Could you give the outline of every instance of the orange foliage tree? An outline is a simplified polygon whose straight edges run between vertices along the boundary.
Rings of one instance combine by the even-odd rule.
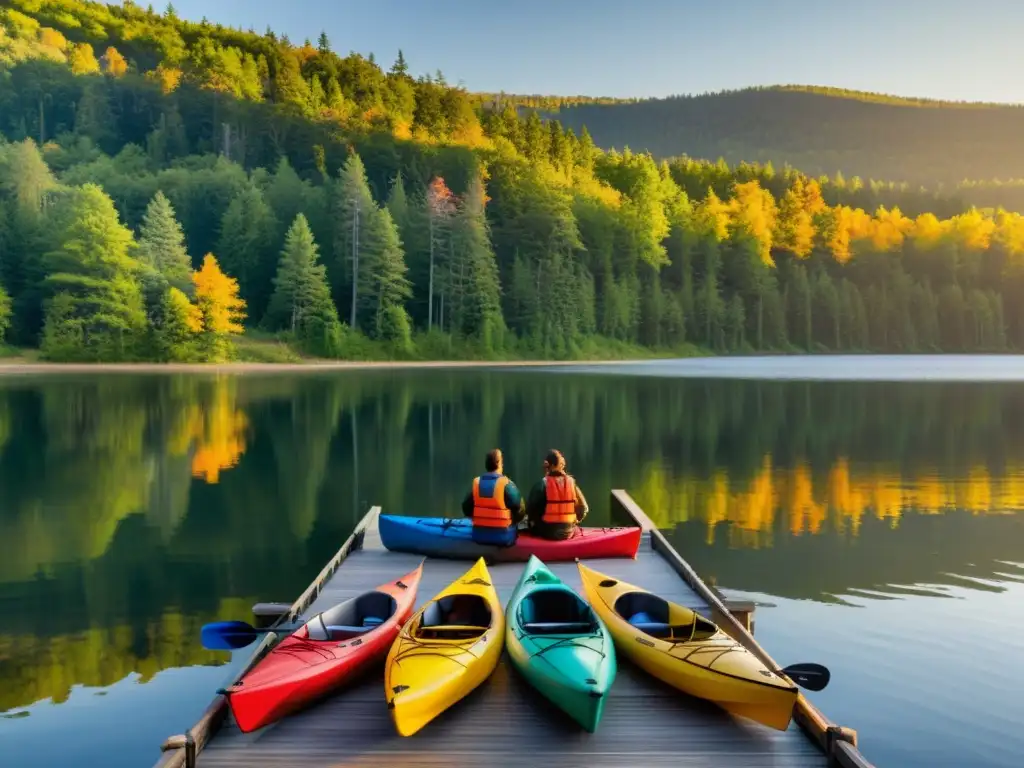
[[[220,268],[215,256],[208,253],[205,257],[201,269],[192,274],[196,290],[196,304],[201,314],[204,347],[210,359],[220,359],[231,355],[232,346],[229,340],[230,336],[240,334],[244,331],[242,323],[246,316],[245,310],[246,304],[238,295],[239,288],[238,281],[225,274]]]

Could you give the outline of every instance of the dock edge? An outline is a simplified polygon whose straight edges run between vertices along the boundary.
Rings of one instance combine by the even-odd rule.
[[[195,724],[183,734],[169,737],[161,746],[162,755],[153,768],[194,768],[198,755],[224,723],[228,713],[227,699],[222,695],[218,694]],[[275,621],[271,627],[294,622],[313,602],[329,579],[349,555],[362,547],[365,532],[381,512],[381,507],[373,506],[361,519],[351,534],[298,599],[291,606],[290,610]],[[241,669],[235,676],[236,680],[240,678],[257,663],[276,641],[278,635],[274,632],[268,632]]]
[[[772,671],[784,676],[779,665],[757,641],[749,630],[733,613],[717,592],[707,585],[673,546],[626,490],[612,489],[612,507],[623,513],[650,536],[652,549],[659,553],[677,573],[710,607],[713,621],[744,646]],[[857,746],[857,734],[855,730],[834,724],[800,692],[794,711],[794,719],[805,733],[817,744],[828,757],[830,766],[841,768],[876,768],[860,752]],[[750,604],[739,603],[745,607]]]

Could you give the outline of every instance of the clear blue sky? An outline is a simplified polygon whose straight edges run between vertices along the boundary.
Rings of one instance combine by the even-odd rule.
[[[1024,0],[705,0],[264,0],[175,0],[179,16],[263,31],[268,25],[297,44],[326,30],[336,52],[372,53],[388,67],[401,47],[414,74],[441,70],[450,83],[461,83],[471,90],[645,97],[711,91],[762,84],[813,84],[936,98],[1024,102]]]

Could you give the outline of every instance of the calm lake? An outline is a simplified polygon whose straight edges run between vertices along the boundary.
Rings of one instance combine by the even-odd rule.
[[[880,766],[1017,766],[1024,744],[1024,417],[1024,360],[1017,358],[806,359],[800,358],[543,369],[372,370],[263,375],[102,375],[0,376],[0,739],[5,765],[147,767],[157,759],[162,739],[190,725],[240,661],[199,646],[199,626],[222,617],[248,620],[253,602],[294,599],[373,503],[392,513],[454,514],[487,449],[503,448],[507,473],[525,489],[536,479],[545,449],[562,448],[593,509],[588,525],[608,524],[610,488],[627,488],[701,574],[733,597],[757,600],[756,635],[780,663],[819,661],[833,671],[830,687],[809,697],[834,720],[859,731],[863,753]]]

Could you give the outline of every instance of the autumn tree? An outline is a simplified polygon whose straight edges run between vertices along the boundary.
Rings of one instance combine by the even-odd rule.
[[[200,347],[205,359],[214,361],[228,359],[234,354],[231,336],[241,334],[244,330],[242,323],[246,316],[246,303],[240,298],[238,281],[225,274],[212,254],[207,254],[200,269],[192,275],[195,288],[196,305],[198,309],[201,328]]]
[[[121,53],[111,45],[106,50],[101,60],[103,71],[108,75],[118,78],[123,76],[127,73],[128,67],[128,63]]]

